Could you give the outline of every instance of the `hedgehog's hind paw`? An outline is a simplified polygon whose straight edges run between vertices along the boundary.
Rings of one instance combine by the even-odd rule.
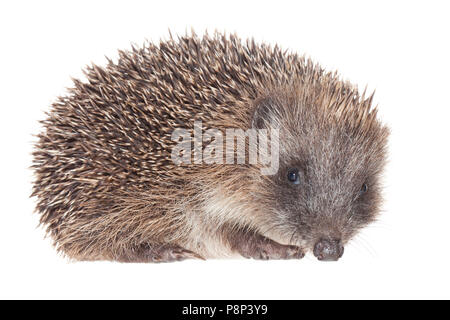
[[[142,244],[137,247],[133,248],[121,255],[115,259],[121,262],[151,262],[156,263],[169,262],[180,261],[188,259],[200,259],[204,260],[204,258],[198,254],[192,251],[183,248],[177,245],[167,244],[160,244],[156,245],[152,244]]]
[[[162,255],[158,256],[159,260],[154,260],[154,262],[165,262],[180,261],[188,259],[198,259],[205,260],[203,257],[196,253],[192,251],[177,246],[173,246],[173,247],[167,249],[162,252]]]

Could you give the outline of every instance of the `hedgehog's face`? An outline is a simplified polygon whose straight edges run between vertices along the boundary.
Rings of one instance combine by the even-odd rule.
[[[273,201],[273,215],[275,220],[282,221],[281,225],[285,226],[286,241],[295,241],[306,249],[310,249],[319,260],[337,260],[342,256],[345,244],[363,227],[374,220],[379,209],[380,197],[379,175],[384,163],[386,139],[388,134],[387,130],[378,124],[367,127],[367,132],[363,132],[364,127],[352,128],[339,121],[321,122],[315,117],[308,117],[308,113],[303,113],[306,117],[299,121],[289,112],[280,112],[277,121],[280,125],[280,165],[277,173],[269,178],[271,186],[270,190]]]

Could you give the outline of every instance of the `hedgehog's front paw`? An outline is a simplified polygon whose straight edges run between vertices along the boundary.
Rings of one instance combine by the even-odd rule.
[[[242,255],[247,258],[259,259],[263,260],[276,259],[300,259],[304,257],[304,253],[302,248],[296,246],[290,245],[283,245],[278,243],[270,240],[266,242],[256,245],[253,249],[248,252],[243,252]]]
[[[240,244],[240,246],[235,248],[244,258],[250,258],[262,260],[277,259],[300,259],[304,257],[304,252],[302,248],[297,246],[291,245],[284,245],[262,236],[255,236]]]

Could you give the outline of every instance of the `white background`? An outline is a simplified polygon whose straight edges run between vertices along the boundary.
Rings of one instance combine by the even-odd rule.
[[[1,121],[0,260],[0,298],[211,298],[255,299],[340,298],[450,298],[450,269],[449,150],[450,88],[449,1],[386,1],[337,1],[283,2],[278,0],[253,2],[240,0],[218,2],[116,1],[9,1],[0,3],[0,117]],[[390,160],[385,176],[385,206],[379,221],[365,230],[347,247],[343,258],[337,263],[320,263],[310,255],[300,261],[275,261],[263,262],[243,260],[190,261],[168,264],[124,264],[105,262],[70,262],[55,253],[42,228],[37,228],[38,215],[34,213],[34,199],[30,199],[32,171],[27,168],[31,165],[32,135],[39,132],[38,120],[43,119],[50,104],[71,85],[70,77],[82,77],[81,68],[90,63],[104,64],[104,56],[117,57],[117,49],[129,49],[131,44],[168,37],[168,28],[175,34],[183,34],[192,27],[200,34],[206,29],[235,32],[243,38],[252,37],[310,56],[329,70],[338,69],[342,76],[363,87],[375,90],[380,116],[391,128]]]

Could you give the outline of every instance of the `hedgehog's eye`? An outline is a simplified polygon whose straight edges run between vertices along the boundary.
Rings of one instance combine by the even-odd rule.
[[[366,193],[368,191],[368,187],[366,183],[364,183],[361,188],[361,192],[360,190],[361,194],[362,194]]]
[[[289,181],[290,182],[297,185],[300,183],[300,178],[298,169],[294,169],[296,168],[292,169],[289,169],[288,172],[287,177]]]

